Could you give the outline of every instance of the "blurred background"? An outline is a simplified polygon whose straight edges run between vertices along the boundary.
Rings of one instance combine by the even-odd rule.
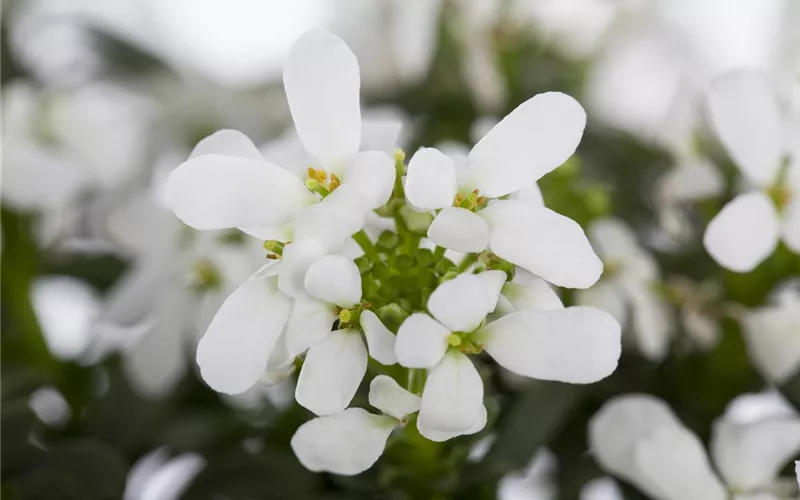
[[[737,170],[709,129],[703,98],[713,79],[735,69],[756,69],[767,75],[788,112],[800,113],[800,0],[5,0],[2,5],[2,497],[10,499],[272,499],[431,498],[578,499],[583,485],[602,474],[587,447],[586,422],[607,398],[624,392],[649,392],[667,400],[688,426],[707,439],[711,424],[736,396],[778,385],[788,401],[800,401],[800,381],[792,378],[800,347],[776,374],[771,358],[754,356],[747,315],[775,303],[776,290],[796,292],[790,279],[800,274],[800,258],[782,246],[751,274],[724,272],[702,248],[703,228],[740,187]],[[592,238],[592,224],[613,217],[640,256],[657,269],[644,288],[651,301],[619,303],[609,282],[595,293],[561,293],[565,303],[591,303],[613,310],[625,325],[626,350],[617,373],[596,385],[582,386],[521,380],[485,361],[490,424],[481,434],[409,449],[392,445],[373,470],[348,478],[309,473],[293,457],[288,439],[311,414],[294,403],[292,378],[228,398],[209,390],[197,376],[193,349],[222,300],[265,260],[262,245],[238,233],[196,233],[181,224],[161,202],[165,175],[184,160],[198,140],[223,127],[244,131],[270,159],[292,154],[292,125],[281,81],[282,62],[295,38],[318,26],[342,36],[359,58],[364,115],[377,123],[403,123],[399,144],[409,155],[420,146],[469,147],[510,110],[536,93],[555,90],[574,95],[588,111],[588,127],[575,157],[539,182],[547,206],[578,221]],[[626,486],[626,499],[645,498]]]

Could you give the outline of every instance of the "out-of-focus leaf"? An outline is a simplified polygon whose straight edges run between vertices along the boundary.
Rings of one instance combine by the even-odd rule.
[[[5,480],[20,473],[29,467],[40,457],[42,451],[31,443],[32,432],[37,422],[37,418],[27,404],[27,399],[19,399],[12,402],[4,402],[0,416],[0,424],[2,436],[2,451],[0,455],[2,475]]]
[[[121,498],[125,486],[127,467],[121,456],[110,446],[98,440],[90,439],[80,439],[55,447],[41,457],[36,467],[21,478],[21,485],[26,499],[54,500],[59,499],[92,500],[108,500]]]
[[[277,451],[271,448],[267,448],[253,455],[241,449],[225,451],[218,450],[214,456],[208,457],[209,462],[193,482],[183,497],[187,500],[203,500],[211,498],[267,498],[277,500],[283,499],[292,500],[302,498],[312,498],[314,492],[320,490],[322,483],[322,476],[313,474],[302,467],[290,452]]]
[[[581,399],[582,386],[553,382],[535,381],[514,400],[512,405],[498,422],[496,441],[483,461],[478,466],[479,474],[471,475],[464,478],[466,483],[485,475],[501,476],[511,471],[525,467],[541,445],[545,445],[569,419],[571,414]]]

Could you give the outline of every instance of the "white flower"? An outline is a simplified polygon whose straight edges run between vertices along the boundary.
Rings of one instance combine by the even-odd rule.
[[[24,83],[14,82],[6,87],[3,92],[4,106],[3,112],[4,136],[2,195],[5,203],[18,210],[39,212],[45,215],[44,227],[52,231],[41,236],[48,242],[68,231],[82,213],[80,196],[85,194],[104,195],[125,185],[143,168],[153,111],[148,101],[124,89],[108,83],[95,83],[67,91],[38,92]]]
[[[317,251],[319,258],[343,245],[346,238],[360,229],[367,211],[383,205],[390,196],[395,176],[393,160],[382,151],[359,151],[362,129],[359,99],[359,67],[354,55],[340,39],[325,31],[312,31],[299,39],[291,49],[284,71],[284,85],[299,139],[319,170],[311,169],[312,178],[306,179],[307,171],[297,172],[294,164],[289,169],[267,162],[254,145],[243,134],[229,130],[217,132],[197,145],[190,158],[170,175],[167,186],[167,202],[179,218],[196,229],[238,228],[259,238],[284,241],[305,239],[304,231],[312,232],[323,248]],[[314,208],[319,197],[311,191],[332,192],[331,209]],[[332,206],[343,200],[347,205],[338,211]],[[316,230],[326,230],[326,238],[320,238]],[[300,217],[304,220],[303,228],[294,222]],[[297,290],[289,290],[282,286],[289,294],[298,295]],[[325,78],[326,85],[319,85],[319,78]]]
[[[408,415],[417,411],[421,405],[418,397],[399,386],[395,380],[385,375],[380,375],[370,383],[369,401],[372,406],[382,411],[385,415],[374,415],[360,408],[350,408],[332,415],[314,418],[300,426],[291,440],[292,449],[302,464],[311,471],[320,472],[324,471],[342,475],[356,475],[370,468],[378,459],[385,449],[387,439],[394,429],[401,425]]]
[[[332,30],[341,36],[351,46],[363,65],[362,80],[365,88],[373,92],[384,92],[395,89],[400,85],[412,85],[425,78],[436,53],[439,25],[439,17],[443,1],[439,0],[390,0],[379,2],[365,2],[358,0],[344,0],[337,3],[333,10]],[[415,36],[407,36],[410,25],[414,27]]]
[[[658,179],[655,189],[655,198],[658,212],[660,227],[670,239],[672,245],[688,241],[694,234],[690,221],[685,212],[686,205],[721,195],[724,189],[724,180],[718,169],[708,161],[679,153],[679,156],[687,156],[678,160],[677,165],[670,169]]]
[[[420,150],[410,159],[405,187],[408,202],[418,210],[439,210],[428,231],[428,237],[440,246],[462,252],[480,252],[488,248],[497,255],[557,285],[578,288],[590,287],[602,273],[602,264],[593,252],[581,228],[573,221],[537,204],[518,200],[498,200],[486,206],[490,198],[498,198],[531,186],[535,181],[561,164],[575,151],[582,134],[586,118],[583,109],[574,99],[561,93],[551,92],[538,95],[523,103],[497,124],[470,152],[464,168],[459,168],[455,162],[436,149],[426,148]]]
[[[781,240],[792,250],[800,253],[800,154],[800,147],[791,117],[782,116],[776,96],[763,75],[750,71],[737,71],[723,76],[714,81],[708,96],[708,104],[711,122],[718,137],[752,188],[730,201],[710,223],[703,239],[707,250],[721,266],[737,272],[747,272],[752,270],[773,252]],[[785,172],[781,163],[789,160]],[[778,208],[771,197],[777,199]]]
[[[508,314],[484,326],[484,318],[496,308],[506,277],[502,271],[487,271],[476,275],[464,273],[438,286],[430,296],[427,307],[431,314],[415,313],[408,317],[400,327],[396,341],[397,360],[402,366],[429,370],[417,424],[420,433],[431,440],[442,441],[459,435],[477,432],[485,425],[486,414],[483,404],[483,383],[475,367],[465,354],[478,352],[483,349],[501,365],[518,374],[530,377],[576,383],[590,383],[601,379],[614,371],[620,352],[619,325],[611,316],[598,310],[584,307],[548,310],[522,309]]]
[[[595,222],[589,229],[589,237],[604,263],[606,274],[596,285],[589,289],[579,291],[575,298],[577,303],[597,307],[610,313],[617,319],[624,329],[629,328],[634,336],[634,344],[650,360],[660,360],[667,354],[673,327],[669,309],[655,288],[660,280],[660,273],[655,259],[638,244],[635,234],[619,219],[604,219]]]
[[[784,464],[800,450],[800,419],[797,415],[768,417],[760,420],[745,422],[732,421],[727,415],[720,418],[713,425],[710,447],[710,456],[719,474],[715,472],[703,445],[697,436],[682,424],[666,404],[654,397],[643,395],[628,395],[612,399],[590,420],[589,431],[590,443],[598,461],[605,469],[627,480],[652,497],[661,500],[724,500],[730,498],[730,493],[737,493],[736,498],[745,498],[748,493],[754,494],[767,491],[774,486],[777,475]]]
[[[219,310],[198,348],[198,361],[205,380],[216,390],[228,393],[242,392],[254,384],[266,369],[284,370],[294,357],[310,348],[296,389],[299,402],[321,415],[342,411],[350,401],[365,372],[367,354],[359,333],[353,329],[330,330],[338,308],[349,309],[361,300],[361,277],[353,261],[339,255],[349,237],[361,229],[370,210],[386,203],[393,188],[395,178],[394,161],[383,151],[358,151],[362,133],[359,97],[359,68],[354,56],[341,40],[326,32],[312,31],[295,42],[284,70],[285,88],[299,138],[317,168],[309,169],[307,182],[293,171],[268,163],[250,140],[237,131],[222,130],[198,143],[189,160],[177,168],[167,180],[166,201],[180,219],[198,230],[237,228],[262,239],[292,243],[280,246],[281,264],[257,274],[238,289]],[[248,363],[236,363],[237,356],[247,354]],[[341,376],[329,377],[328,369]],[[259,294],[268,305],[259,304]],[[349,355],[338,355],[340,348]]]

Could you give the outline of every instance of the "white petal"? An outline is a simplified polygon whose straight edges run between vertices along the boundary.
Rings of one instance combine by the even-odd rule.
[[[559,310],[542,311],[526,310],[509,314],[487,325],[478,335],[485,338],[485,350],[502,366],[521,375],[534,378],[575,383],[591,383],[603,379],[616,369],[621,350],[620,327],[617,321],[609,314],[594,308],[578,306]]]
[[[703,240],[705,248],[721,266],[736,272],[748,272],[752,270],[775,250],[778,242],[779,232],[777,213],[770,199],[762,193],[754,191],[737,196],[720,211],[708,225]]]
[[[473,274],[461,274],[455,278],[441,283],[430,295],[427,305],[428,309],[434,317],[452,331],[465,332],[471,332],[477,328],[488,313],[488,307],[492,299],[489,294],[489,289],[484,280]]]
[[[721,419],[716,422],[713,427],[710,451],[718,470],[728,485],[739,491],[749,491],[769,487],[777,477],[782,467],[800,451],[800,420],[793,418],[780,418],[745,424],[738,424]]]
[[[381,151],[388,154],[392,155],[400,143],[404,127],[405,115],[399,110],[395,108],[380,108],[376,109],[366,110],[362,115],[362,123],[360,148],[364,151],[371,150]]]
[[[627,298],[620,286],[618,280],[604,280],[599,282],[590,288],[576,291],[574,298],[577,305],[594,307],[609,313],[618,321],[623,328],[627,328],[628,318],[628,309]]]
[[[361,300],[361,277],[357,265],[349,258],[339,255],[328,255],[314,262],[309,268],[305,277],[305,287],[307,292],[320,300],[346,308],[352,307]]]
[[[406,416],[419,410],[421,401],[419,397],[402,388],[393,378],[385,375],[379,375],[373,379],[370,384],[369,397],[369,404],[386,414],[400,420],[404,419]]]
[[[626,284],[625,288],[630,306],[632,319],[632,327],[636,336],[636,343],[638,348],[645,357],[651,360],[656,361],[663,359],[667,354],[674,326],[668,306],[650,285],[635,282]]]
[[[678,203],[696,201],[714,197],[724,192],[725,181],[718,168],[706,160],[697,158],[693,158],[667,171],[657,182],[659,195],[668,203]]]
[[[487,288],[487,294],[489,299],[487,313],[493,312],[497,307],[501,292],[507,279],[507,275],[504,271],[494,270],[490,270],[479,273],[476,276],[483,281]]]
[[[789,204],[784,210],[784,219],[782,231],[783,240],[788,247],[796,253],[800,253],[800,189],[796,189],[792,199]]]
[[[313,198],[301,180],[291,173],[267,162],[235,157],[208,154],[192,158],[178,167],[170,174],[166,186],[166,202],[180,220],[193,228],[203,230],[243,227],[268,227],[281,225],[304,206],[312,202]]]
[[[329,472],[342,475],[356,475],[370,468],[378,459],[383,452],[388,438],[396,425],[396,421],[389,417],[373,415],[360,408],[349,408],[338,414],[315,418],[301,425],[291,439],[291,446],[299,461],[308,469],[315,472]]]
[[[419,417],[426,425],[441,431],[463,432],[468,430],[475,425],[475,420],[483,405],[483,383],[475,367],[468,357],[457,351],[449,351],[437,366],[429,372],[423,392]]]
[[[438,363],[447,350],[447,338],[451,333],[449,329],[426,314],[422,313],[414,313],[404,320],[398,331],[395,345],[396,357],[399,364],[408,368],[432,368]]]
[[[635,463],[634,451],[636,444],[649,435],[656,429],[662,428],[681,427],[681,423],[668,405],[661,400],[649,395],[634,394],[614,397],[610,400],[591,418],[588,428],[589,445],[596,459],[604,469],[643,487],[643,482]]]
[[[289,316],[291,305],[290,299],[275,289],[272,277],[254,277],[240,285],[223,304],[213,319],[197,348],[197,361],[204,381],[216,391],[228,394],[238,394],[247,390],[264,374],[269,356]]]
[[[133,499],[138,500],[175,500],[179,499],[195,477],[202,469],[206,463],[202,456],[196,453],[184,453],[170,460],[153,473],[142,487],[141,494]]]
[[[297,299],[293,302],[290,316],[282,334],[286,342],[286,347],[291,357],[295,357],[326,337],[331,330],[334,323],[337,318],[331,305],[321,301],[304,299]]]
[[[556,285],[571,288],[588,288],[598,280],[603,270],[603,264],[594,252],[581,227],[572,220],[544,207],[536,207],[524,202],[514,201],[496,202],[479,213],[490,223],[490,248],[497,255],[519,266]]]
[[[360,324],[365,334],[370,356],[383,365],[392,365],[397,363],[397,357],[395,351],[396,336],[387,328],[383,324],[376,314],[368,310],[361,312],[360,320]]]
[[[595,479],[589,482],[581,489],[580,500],[624,500],[624,497],[618,484],[612,479],[607,477]]]
[[[393,159],[381,151],[365,151],[357,154],[350,163],[344,176],[343,183],[357,188],[369,197],[370,203],[370,208],[377,208],[385,204],[390,197],[393,189],[396,173]]]
[[[645,478],[657,489],[662,492],[661,497],[667,500],[725,500],[729,498],[725,488],[713,471],[702,443],[697,436],[687,429],[680,427],[664,427],[656,430],[650,435],[641,440],[635,447],[634,453],[637,466]]]
[[[511,194],[509,198],[510,199],[527,202],[537,206],[545,206],[543,196],[537,183],[533,183],[523,187]]]
[[[391,21],[387,36],[391,49],[391,54],[396,62],[399,73],[397,77],[408,83],[418,82],[427,72],[436,54],[440,13],[442,4],[442,0],[412,0],[399,4],[392,5]],[[415,33],[413,37],[409,37],[406,30],[407,26],[414,26]]]
[[[326,31],[315,30],[305,34],[292,46],[284,67],[283,80],[288,101],[297,132],[305,148],[326,169],[345,162],[358,151],[361,133],[360,88],[359,66],[354,54],[340,38]]]
[[[545,310],[554,309],[563,309],[563,304],[557,294],[548,283],[531,273],[518,267],[515,271],[513,280],[504,284],[502,294],[515,310],[534,309],[541,309]]]
[[[252,159],[264,161],[264,159],[260,152],[248,137],[239,131],[227,129],[223,129],[199,141],[190,154],[190,159],[202,155],[212,154]]]
[[[278,287],[284,293],[294,298],[302,298],[306,297],[305,283],[305,276],[310,266],[316,261],[324,256],[326,252],[322,245],[314,240],[308,240],[306,241],[293,242],[284,248],[281,260],[281,268],[278,280]]]
[[[455,165],[453,161],[435,148],[420,148],[409,161],[405,184],[405,192],[409,201],[414,207],[424,210],[438,209],[450,206],[453,202],[456,195],[457,186]]]
[[[638,242],[634,232],[620,220],[613,218],[607,218],[593,222],[588,231],[589,238],[598,255],[607,263],[612,263],[620,267],[628,274],[633,274],[643,280],[658,280],[658,268],[653,258],[642,249]]]
[[[555,91],[537,95],[521,104],[494,127],[471,151],[468,161],[466,187],[479,189],[482,195],[496,198],[513,192],[534,182],[566,161],[575,151],[582,136],[586,121],[586,114],[580,104],[570,96]]]
[[[766,306],[753,311],[745,312],[743,320],[743,332],[750,356],[755,366],[761,374],[774,383],[781,384],[795,374],[800,366],[800,337],[797,333],[800,329],[800,307],[795,303],[788,303],[775,306]]]
[[[718,137],[742,172],[750,181],[759,186],[766,186],[774,181],[784,152],[783,135],[783,126],[775,95],[763,75],[753,71],[736,71],[715,79],[707,96],[711,123]]]
[[[79,358],[89,347],[92,341],[92,325],[99,315],[102,305],[94,289],[85,281],[65,276],[50,276],[37,279],[31,288],[31,302],[42,330],[42,334],[49,350],[55,356],[63,360],[73,360]],[[138,285],[140,280],[136,279],[133,284]]]
[[[430,424],[428,416],[424,415],[417,418],[417,428],[422,436],[434,442],[443,442],[459,436],[476,434],[484,428],[487,422],[488,415],[485,406],[481,406],[480,410],[473,418],[474,423],[468,428],[462,431],[442,430]]]
[[[489,242],[489,228],[483,219],[465,208],[447,207],[439,212],[428,229],[427,236],[438,245],[449,249],[467,253],[484,251]]]
[[[342,247],[347,239],[364,227],[367,214],[371,211],[372,201],[367,194],[354,186],[342,185],[320,202],[306,208],[297,215],[294,222],[294,242],[304,242],[315,241],[329,252],[335,251]]]
[[[295,395],[298,403],[318,415],[329,415],[343,411],[349,404],[356,392],[366,372],[367,354],[359,333],[354,330],[336,330],[309,349],[298,379]]]

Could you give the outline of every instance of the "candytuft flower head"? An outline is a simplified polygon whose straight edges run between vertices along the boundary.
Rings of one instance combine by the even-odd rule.
[[[264,241],[270,262],[234,291],[217,313],[197,349],[197,361],[205,381],[215,390],[233,395],[288,375],[300,366],[295,395],[297,402],[319,416],[300,426],[291,443],[300,461],[309,469],[344,474],[359,474],[378,460],[394,430],[412,424],[428,440],[441,441],[482,430],[487,421],[482,378],[470,357],[485,351],[503,367],[524,376],[575,383],[592,383],[614,372],[620,353],[620,326],[610,314],[588,307],[564,307],[545,280],[560,286],[586,288],[598,280],[603,268],[579,224],[544,207],[534,181],[566,160],[575,151],[585,124],[584,110],[572,97],[557,93],[541,94],[523,104],[485,135],[467,158],[465,170],[457,174],[453,160],[429,147],[416,152],[406,169],[404,152],[398,151],[392,160],[384,151],[358,151],[362,140],[358,64],[348,47],[337,37],[321,30],[305,34],[291,49],[284,71],[284,83],[297,134],[313,163],[304,171],[267,162],[243,134],[230,130],[218,132],[198,143],[190,159],[171,173],[166,200],[179,218],[196,229],[237,228]],[[350,407],[369,366],[373,374],[368,401],[385,415]]]

